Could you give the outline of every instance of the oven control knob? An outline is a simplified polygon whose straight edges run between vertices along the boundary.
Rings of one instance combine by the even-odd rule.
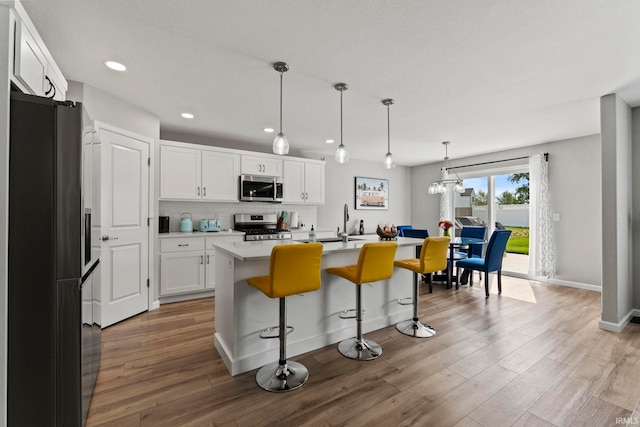
[[[269,235],[268,238],[270,239],[274,239],[275,236],[273,235]]]

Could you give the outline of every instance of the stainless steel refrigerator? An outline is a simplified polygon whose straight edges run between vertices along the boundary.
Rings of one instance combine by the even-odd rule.
[[[90,238],[91,214],[84,211],[82,198],[83,118],[81,103],[64,102],[12,92],[10,107],[9,198],[8,331],[8,426],[80,426],[84,423],[99,364],[100,348],[99,327],[87,311],[93,304],[83,304],[83,292],[87,299],[94,281],[92,276],[100,260],[86,258],[84,249]],[[84,230],[89,226],[89,237]]]

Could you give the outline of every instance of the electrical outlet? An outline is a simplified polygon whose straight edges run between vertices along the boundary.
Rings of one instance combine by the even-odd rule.
[[[553,221],[557,221],[556,222],[560,221],[560,214],[558,213],[554,213],[553,216]]]

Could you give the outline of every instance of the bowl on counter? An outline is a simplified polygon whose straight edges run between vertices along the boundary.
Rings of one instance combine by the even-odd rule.
[[[391,232],[385,232],[381,229],[377,229],[376,232],[380,238],[380,240],[396,240],[398,235],[398,231],[396,230],[395,230]]]

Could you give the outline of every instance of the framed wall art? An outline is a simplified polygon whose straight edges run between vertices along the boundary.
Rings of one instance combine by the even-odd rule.
[[[382,210],[389,210],[389,180],[387,179],[360,177],[355,177],[355,209]]]

